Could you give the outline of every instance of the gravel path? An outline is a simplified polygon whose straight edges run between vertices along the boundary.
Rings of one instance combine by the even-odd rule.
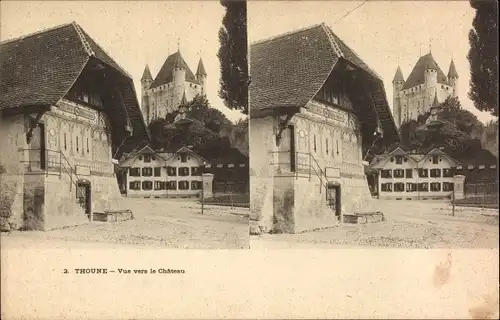
[[[440,202],[408,201],[391,201],[377,200],[378,207],[384,214],[386,218],[385,222],[363,224],[347,224],[326,229],[298,234],[268,234],[257,236],[251,236],[251,248],[271,248],[316,247],[320,245],[324,247],[360,247],[422,248],[426,249],[437,248],[499,248],[499,225],[498,210],[482,210],[478,208],[456,208],[454,217],[449,204]]]
[[[9,234],[2,234],[2,246],[16,247],[24,244],[28,246],[34,243],[41,245],[45,242],[50,246],[58,243],[65,242],[71,243],[76,242],[140,246],[191,249],[249,249],[248,220],[248,209],[213,206],[206,206],[202,216],[200,204],[190,201],[138,199],[126,199],[126,206],[133,211],[135,219],[116,223],[94,222],[85,225],[41,232],[13,232]]]

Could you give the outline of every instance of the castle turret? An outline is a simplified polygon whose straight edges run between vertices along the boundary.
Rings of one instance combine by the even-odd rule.
[[[437,75],[439,67],[438,66],[431,53],[430,53],[426,55],[425,68],[424,75],[425,73],[424,80],[427,88],[432,89],[437,85]]]
[[[201,58],[200,58],[197,69],[196,76],[197,81],[200,83],[202,90],[202,95],[206,95],[206,82],[207,74],[206,72]]]
[[[393,113],[397,127],[401,126],[402,116],[402,109],[400,96],[400,92],[402,89],[405,83],[401,68],[398,65],[393,81],[392,80],[393,86]]]
[[[141,108],[144,116],[147,123],[149,122],[149,107],[149,100],[147,94],[147,92],[151,85],[153,81],[153,79],[148,65],[146,65],[141,80]]]
[[[183,59],[180,53],[180,51],[179,50],[176,54],[174,62],[173,71],[173,78],[174,86],[176,87],[180,85],[183,85],[185,80],[186,80],[186,67],[185,67]]]
[[[451,61],[447,77],[448,77],[448,81],[450,85],[451,85],[453,89],[453,93],[452,96],[455,97],[457,96],[457,90],[458,74],[456,70],[455,65],[453,59],[451,59]]]

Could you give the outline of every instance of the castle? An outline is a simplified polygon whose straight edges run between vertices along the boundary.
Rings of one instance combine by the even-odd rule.
[[[147,124],[156,119],[164,118],[168,114],[177,110],[179,106],[183,103],[191,101],[196,95],[206,95],[206,81],[207,75],[201,57],[197,68],[196,74],[193,73],[178,50],[176,53],[169,55],[154,80],[153,79],[148,65],[146,65],[141,81],[142,111]]]
[[[457,94],[458,75],[452,58],[447,77],[442,71],[433,57],[431,52],[420,57],[406,81],[399,65],[393,80],[393,114],[395,122],[398,128],[405,122],[416,118],[420,115],[428,112],[434,101],[443,102],[447,97],[451,96],[455,97]]]

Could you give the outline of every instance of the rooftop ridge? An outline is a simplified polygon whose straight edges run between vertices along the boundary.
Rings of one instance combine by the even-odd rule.
[[[100,45],[89,35],[83,30],[81,28],[76,22],[73,22],[74,25],[78,27],[80,31],[85,38],[85,40],[84,44],[87,43],[88,45],[88,41],[86,39],[87,36],[94,42],[96,46],[106,54],[110,60],[114,62],[118,67],[120,69],[119,71],[123,72],[125,75],[131,79],[133,79],[130,73],[129,73],[114,59],[112,57],[107,50],[106,50]],[[95,54],[92,55],[95,57]],[[92,50],[91,50],[92,52],[94,51]]]
[[[334,50],[337,55],[338,56],[344,58],[344,55],[340,48],[338,44],[335,40],[332,34],[333,32],[325,23],[321,23],[321,25],[323,28],[323,29],[327,35],[327,37]]]
[[[83,34],[81,29],[79,25],[75,22],[72,22],[72,24],[76,31],[83,45],[85,50],[89,56],[95,56],[95,54],[90,45]]]
[[[280,34],[267,38],[255,41],[250,43],[250,46],[260,44],[271,41],[287,36],[300,32],[308,30],[319,27],[324,23],[319,23],[321,24],[317,24],[310,26],[301,28],[291,31]]]
[[[54,30],[68,26],[76,22],[73,22],[75,21],[63,24],[50,27],[30,33],[14,38],[0,41],[0,45],[1,45],[17,41],[23,40],[30,37],[38,35]]]

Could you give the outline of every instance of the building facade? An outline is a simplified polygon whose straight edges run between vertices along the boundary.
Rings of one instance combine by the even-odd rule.
[[[71,23],[17,39],[0,43],[0,55],[2,79],[0,83],[0,126],[2,151],[0,155],[0,193],[2,204],[2,225],[9,224],[10,228],[43,230],[88,222],[90,213],[110,209],[121,209],[121,198],[112,162],[113,155],[119,152],[119,146],[126,139],[148,140],[149,136],[134,91],[132,79],[118,64],[75,23]]]
[[[208,165],[207,161],[189,149],[184,147],[174,152],[155,151],[147,146],[138,151],[126,154],[120,164],[120,168],[125,169],[125,189],[127,197],[161,198],[168,197],[199,197],[203,189],[205,197],[212,197],[212,188],[213,174],[204,174],[204,167]]]
[[[410,200],[430,200],[451,199],[453,192],[455,180],[456,170],[460,163],[442,151],[436,148],[425,154],[407,152],[398,147],[393,151],[389,153],[385,153],[374,158],[370,167],[376,172],[374,181],[376,185],[375,189],[379,199]]]
[[[250,72],[252,80],[249,91],[250,123],[250,149],[251,233],[276,232],[293,233],[337,224],[342,214],[368,210],[373,203],[365,176],[362,150],[373,142],[373,133],[378,129],[384,132],[384,141],[388,143],[398,139],[397,131],[391,115],[381,79],[323,23],[312,27],[251,44],[250,57]]]
[[[394,119],[398,128],[405,122],[413,119],[416,120],[418,116],[429,111],[435,98],[441,103],[448,97],[457,95],[458,75],[452,58],[447,76],[443,72],[433,57],[431,51],[429,53],[419,58],[413,69],[406,80],[399,65],[393,80],[393,113]]]
[[[146,122],[149,123],[156,119],[163,118],[168,114],[177,110],[185,95],[186,102],[192,101],[196,95],[206,95],[206,87],[207,75],[201,57],[197,68],[196,74],[193,73],[181,55],[179,50],[176,53],[169,55],[154,80],[148,65],[146,65],[141,81],[142,90],[141,94],[142,98],[142,103],[141,108]]]

